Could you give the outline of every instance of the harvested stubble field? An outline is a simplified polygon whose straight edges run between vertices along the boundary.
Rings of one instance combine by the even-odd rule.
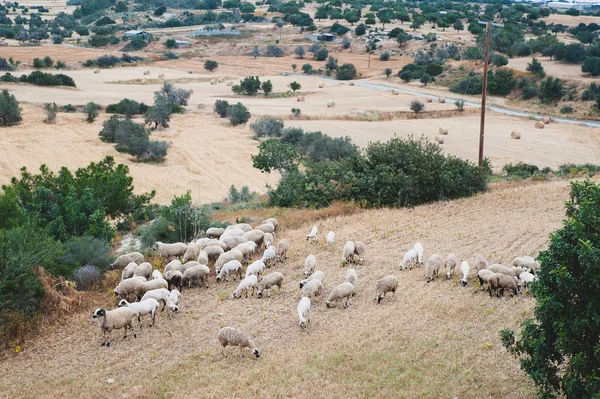
[[[196,397],[211,398],[234,397],[338,397],[352,392],[351,397],[459,398],[535,398],[534,388],[514,359],[501,346],[497,332],[504,327],[516,328],[524,318],[532,316],[534,301],[530,296],[491,298],[477,287],[472,271],[467,288],[460,287],[457,276],[447,282],[443,277],[427,285],[423,269],[399,272],[400,256],[418,240],[425,245],[425,258],[436,252],[445,257],[450,251],[472,263],[480,253],[495,262],[509,262],[517,255],[535,255],[547,245],[548,234],[560,226],[569,187],[565,180],[544,183],[503,183],[476,197],[403,209],[369,210],[317,221],[322,236],[318,244],[310,244],[304,239],[313,223],[310,219],[296,229],[286,228],[286,211],[275,212],[282,227],[277,239],[286,238],[292,243],[287,263],[270,268],[286,275],[282,292],[273,291],[272,299],[230,299],[237,282],[211,282],[211,287],[184,290],[180,314],[171,321],[162,313],[153,328],[143,327],[135,341],[131,336],[125,341],[113,333],[113,347],[100,349],[101,335],[89,315],[98,306],[112,307],[116,302],[108,292],[100,294],[83,310],[64,320],[64,325],[52,327],[0,365],[0,398],[84,397],[89,398]],[[365,241],[367,248],[366,264],[356,267],[359,278],[357,293],[348,309],[327,309],[324,302],[329,291],[342,280],[346,269],[340,265],[342,244],[348,239]],[[310,253],[316,254],[319,269],[325,272],[325,291],[313,303],[309,330],[299,331],[296,309],[304,258]],[[228,324],[249,331],[262,351],[261,359],[239,357],[238,349],[229,348],[229,358],[223,359],[216,337],[218,329]],[[399,277],[399,288],[394,298],[375,305],[375,281],[388,273]],[[336,231],[336,244],[330,249],[323,241],[329,229]]]
[[[542,64],[546,75],[583,83],[587,86],[589,84],[598,80],[597,78],[582,72],[580,64],[571,64],[564,62],[553,60],[548,57],[539,56],[541,57],[536,57]],[[519,71],[526,72],[527,64],[531,62],[533,57],[525,57],[521,58],[510,58],[507,67]]]

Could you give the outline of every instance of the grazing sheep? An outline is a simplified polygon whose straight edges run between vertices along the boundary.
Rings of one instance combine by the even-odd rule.
[[[184,255],[187,249],[187,245],[181,242],[170,244],[166,244],[158,241],[153,245],[152,249],[158,251],[160,256],[166,259],[170,259],[172,257],[176,257],[180,258]]]
[[[426,269],[426,278],[427,282],[433,281],[435,277],[439,277],[439,271],[443,262],[442,257],[438,254],[434,254],[427,260]]]
[[[262,224],[260,225],[269,223],[273,225],[275,229],[275,231],[277,231],[278,223],[277,219],[273,218],[269,218],[264,220],[260,223]]]
[[[377,281],[376,288],[376,302],[379,303],[383,300],[387,292],[392,292],[392,296],[394,296],[398,285],[398,279],[393,275],[388,275]]]
[[[273,245],[274,241],[274,238],[272,234],[270,233],[265,233],[263,240],[263,244],[265,249]]]
[[[347,241],[344,246],[343,251],[342,260],[342,264],[350,263],[354,263],[354,261],[355,245],[353,241]]]
[[[260,286],[257,293],[257,298],[262,298],[263,292],[266,292],[267,296],[270,297],[270,291],[272,287],[277,286],[280,291],[283,281],[284,277],[282,273],[278,272],[273,272],[268,275],[261,280]]]
[[[242,279],[242,266],[239,260],[231,260],[223,265],[218,274],[216,278],[217,281],[221,281],[224,275],[225,277],[225,281],[229,281],[228,280],[229,273],[236,273],[240,280]]]
[[[143,301],[144,300],[149,298],[153,298],[159,302],[163,302],[163,306],[162,311],[166,305],[167,300],[170,294],[169,290],[167,289],[162,288],[160,289],[156,289],[148,291],[144,294],[141,300]]]
[[[324,273],[322,271],[318,270],[305,279],[299,282],[300,289],[301,288],[310,281],[315,279],[321,281],[322,281],[324,277]]]
[[[131,262],[122,270],[121,281],[128,279],[134,276],[134,274],[135,270],[138,265],[138,264],[134,262]]]
[[[499,264],[493,264],[488,267],[488,269],[496,273],[500,273],[503,274],[508,275],[517,281],[517,277],[515,273],[509,268],[503,265]]]
[[[224,327],[219,330],[218,336],[218,340],[222,347],[222,352],[225,358],[226,356],[225,349],[226,346],[236,346],[240,347],[240,355],[242,355],[242,349],[246,347],[250,349],[254,355],[258,358],[260,357],[260,353],[258,348],[257,348],[247,332],[242,331],[231,327]]]
[[[458,259],[455,254],[449,254],[447,257],[445,264],[446,270],[446,278],[450,280],[452,273],[453,275],[454,270],[458,263]]]
[[[246,271],[245,277],[247,277],[251,275],[256,275],[257,277],[262,274],[265,267],[265,265],[263,261],[262,260],[258,260],[249,265]]]
[[[422,267],[423,265],[423,258],[424,250],[423,246],[420,242],[416,242],[413,248],[414,249],[417,256],[417,266]]]
[[[148,298],[139,302],[131,303],[124,299],[121,300],[118,305],[119,308],[126,306],[134,312],[134,316],[138,319],[140,330],[142,326],[141,320],[141,316],[151,315],[151,322],[150,327],[154,325],[155,319],[155,313],[159,307],[159,303],[156,299]]]
[[[164,269],[164,271],[165,275],[168,271],[175,270],[179,271],[183,273],[184,269],[182,263],[177,259],[175,259],[167,264]]]
[[[318,239],[318,230],[317,226],[313,226],[310,233],[309,233],[306,237],[307,242],[309,239],[313,241],[317,241]]]
[[[350,304],[349,301],[354,292],[354,285],[348,282],[344,282],[334,288],[326,300],[326,304],[327,308],[334,307],[336,302],[341,299],[346,298],[346,301],[343,308],[347,308]]]
[[[516,276],[520,278],[520,276],[523,272],[527,271],[522,267],[518,266],[519,267],[514,267],[510,268],[510,269]]]
[[[254,230],[262,231],[264,233],[270,233],[274,235],[275,230],[275,226],[271,223],[265,223],[267,224],[262,224],[254,228]]]
[[[519,277],[520,279],[523,283],[523,287],[527,290],[530,286],[537,278],[535,275],[529,272],[523,272]]]
[[[498,296],[504,296],[504,291],[508,290],[512,291],[511,296],[518,295],[519,291],[519,286],[514,279],[507,275],[501,273],[497,273],[491,278],[495,280],[495,288],[501,292]]]
[[[219,228],[213,227],[206,230],[206,236],[209,238],[214,239],[216,238],[217,239],[226,231],[222,228]]]
[[[466,286],[467,284],[467,280],[470,269],[470,267],[467,261],[462,261],[461,264],[461,279],[460,281],[463,286]]]
[[[232,261],[233,260],[237,260],[238,262],[242,262],[243,260],[243,254],[238,250],[232,249],[232,250],[224,253],[220,255],[215,263],[215,274],[219,274],[221,267],[228,262]]]
[[[250,258],[253,254],[255,250],[256,246],[256,243],[252,241],[248,241],[240,244],[233,249],[235,249],[239,251],[243,254],[243,263],[246,264],[248,263]]]
[[[152,273],[152,279],[164,278],[163,277],[163,276],[159,270],[154,270]]]
[[[310,319],[310,312],[311,302],[308,297],[302,297],[299,302],[297,309],[300,323],[300,328],[302,329],[306,328]]]
[[[486,283],[488,286],[488,291],[490,288],[489,281],[491,277],[495,274],[494,272],[488,269],[482,269],[478,271],[478,277],[481,290],[484,290]]]
[[[211,245],[204,248],[201,252],[205,252],[210,260],[212,260],[216,261],[219,257],[219,256],[225,252],[223,248],[219,246],[215,245]],[[198,261],[202,264],[206,264],[205,263]]]
[[[170,292],[170,293],[167,299],[166,300],[166,305],[169,310],[169,319],[172,320],[172,314],[175,313],[179,313],[179,306],[178,306],[181,295],[180,291],[179,291],[175,289]]]
[[[321,280],[315,279],[309,281],[302,287],[301,294],[304,297],[315,297],[320,295],[323,289],[323,285]]]
[[[196,265],[186,270],[183,274],[181,282],[181,287],[187,283],[189,288],[191,288],[192,284],[197,284],[201,285],[203,282],[207,289],[209,288],[208,277],[210,270],[207,265]]]
[[[283,261],[283,260],[287,259],[287,252],[290,248],[290,244],[288,240],[284,239],[283,239],[278,242],[277,246],[276,257],[277,261]]]
[[[166,280],[164,279],[153,279],[155,280],[146,281],[139,285],[136,292],[137,299],[141,299],[146,292],[152,290],[162,288],[168,289],[168,284]]]
[[[197,259],[196,260],[199,264],[208,265],[209,263],[209,257],[207,252],[203,250],[201,251],[200,251]]]
[[[200,245],[200,249],[205,251],[207,247],[212,246],[220,246],[223,251],[227,250],[227,244],[219,240],[209,239],[211,240],[203,241]]]
[[[358,281],[358,279],[357,274],[355,269],[351,268],[349,269],[348,269],[345,275],[344,281],[349,282],[355,286],[356,288]]]
[[[177,270],[170,270],[166,272],[165,271],[165,275],[164,279],[167,281],[168,285],[167,289],[171,290],[171,287],[175,287],[181,291],[183,282],[182,283],[183,278],[183,274],[181,271]]]
[[[194,260],[198,257],[199,253],[198,247],[194,241],[192,241],[187,247],[182,260],[185,262],[189,261]]]
[[[227,248],[227,250],[230,250],[241,244],[246,242],[246,239],[242,236],[230,236],[229,237],[225,237],[225,238],[221,237],[221,240],[226,244]]]
[[[147,281],[143,277],[139,276],[123,280],[124,281],[120,282],[114,290],[114,294],[115,293],[119,299],[127,299],[129,295],[133,294],[137,294],[139,290],[141,285]],[[156,281],[155,279],[151,281]]]
[[[135,339],[137,335],[133,327],[132,320],[134,316],[134,311],[126,307],[107,311],[103,308],[98,308],[93,312],[92,317],[98,319],[98,325],[103,333],[104,340],[101,346],[110,346],[111,343],[110,336],[113,329],[119,329],[124,328],[124,338],[127,338],[127,328],[131,328]]]
[[[444,144],[445,140],[445,136],[435,136],[434,140],[439,144]]]
[[[474,267],[478,272],[483,269],[487,269],[488,265],[488,262],[486,258],[480,255],[481,256],[477,256]]]
[[[136,266],[134,271],[133,276],[141,276],[149,280],[152,274],[152,265],[148,262],[144,262]]]
[[[329,245],[333,245],[335,241],[335,232],[331,231],[327,234],[327,242]]]
[[[358,258],[359,264],[363,265],[362,264],[364,260],[366,253],[366,245],[361,241],[357,241],[353,244],[355,245],[354,252],[354,253]]]
[[[418,258],[417,259],[417,254],[414,248],[406,252],[403,257],[400,267],[401,270],[404,270],[408,264],[410,270],[412,270],[416,263]]]
[[[448,135],[448,129],[446,128],[439,128],[439,134],[442,135]]]
[[[228,226],[228,228],[230,227],[236,229],[240,229],[245,233],[252,231],[253,229],[251,225],[247,223],[237,223],[237,224],[232,226]]]
[[[307,277],[311,275],[314,271],[316,266],[317,261],[316,257],[312,254],[309,254],[305,260],[304,269],[304,276]]]
[[[233,293],[233,298],[237,298],[241,297],[242,290],[245,292],[245,297],[248,298],[248,289],[252,288],[252,296],[254,296],[254,291],[258,288],[257,285],[258,281],[256,275],[247,275],[244,279],[240,281],[239,285]]]
[[[265,264],[269,268],[271,264],[276,258],[276,250],[274,246],[270,246],[265,250],[261,259]]]
[[[221,236],[219,239],[221,241],[228,237],[232,237],[236,236],[243,237],[243,236],[245,232],[242,228],[238,228],[234,226],[229,226]]]
[[[259,246],[261,245],[264,238],[264,232],[260,230],[250,230],[252,231],[245,232],[243,236],[246,240],[247,241],[251,241],[255,243],[255,244]]]
[[[518,257],[514,259],[512,263],[514,267],[521,267],[527,271],[534,274],[539,270],[540,266],[538,262],[533,258],[529,256],[525,256],[523,257]]]
[[[141,253],[137,252],[133,252],[127,254],[121,255],[111,264],[111,268],[119,268],[127,266],[129,263],[133,262],[137,264],[144,262],[144,257]]]

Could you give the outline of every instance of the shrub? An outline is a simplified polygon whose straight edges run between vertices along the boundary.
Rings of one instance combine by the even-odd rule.
[[[345,49],[347,49],[351,47],[351,41],[346,38],[345,37],[342,41],[342,47]]]
[[[239,86],[243,89],[244,93],[251,96],[256,94],[260,88],[261,84],[260,80],[259,80],[258,76],[248,76],[241,81]]]
[[[336,70],[336,78],[339,80],[352,80],[356,75],[357,74],[356,69],[353,64],[344,64]]]
[[[458,111],[460,112],[464,111],[464,101],[462,100],[457,100],[456,102],[455,100],[455,105]]]
[[[322,47],[314,53],[315,60],[320,61],[324,61],[328,58],[329,54],[328,50],[326,48]]]
[[[97,26],[104,26],[114,24],[116,24],[116,21],[107,16],[103,16],[103,17],[96,21],[95,24]]]
[[[574,112],[574,111],[573,107],[569,105],[566,105],[562,107],[561,106],[560,113],[565,114],[570,114]]]
[[[56,62],[55,69],[59,70],[57,69],[64,69],[66,68],[66,64],[63,61],[59,60]]]
[[[535,174],[540,172],[539,168],[535,165],[523,163],[524,162],[520,162],[516,164],[509,163],[505,165],[502,170],[506,173],[507,176],[516,176],[522,178],[528,178]]]
[[[263,92],[265,96],[267,96],[272,92],[273,88],[272,82],[269,80],[268,80],[261,83],[261,89]]]
[[[295,91],[299,90],[301,88],[301,84],[295,81],[294,81],[289,84],[289,88],[295,93]]]
[[[433,61],[430,55],[422,50],[417,51],[417,52],[414,57],[414,64],[419,65],[425,65]]]
[[[497,67],[501,67],[507,65],[508,63],[508,59],[504,56],[500,54],[494,53],[491,58],[491,64],[497,66]]]
[[[280,57],[284,56],[284,52],[283,49],[277,46],[273,45],[268,45],[265,52],[265,55],[269,57]]]
[[[108,255],[110,252],[110,247],[107,241],[91,236],[84,235],[72,237],[64,242],[63,247],[66,254],[60,259],[60,263],[71,265],[75,268],[79,268],[89,264],[93,264],[102,271],[108,270],[111,264],[111,260]]]
[[[428,74],[426,73],[421,76],[420,81],[425,86],[432,81],[432,77]]]
[[[215,104],[214,105],[214,112],[218,114],[221,118],[225,118],[227,115],[227,110],[229,107],[229,103],[225,100],[216,100]]]
[[[386,74],[386,78],[390,78],[388,77],[393,73],[391,68],[386,68],[384,71],[385,76]]]
[[[545,72],[543,67],[541,63],[534,57],[532,60],[532,62],[527,64],[526,70],[533,74],[538,76],[543,77],[545,76]]]
[[[325,65],[326,70],[335,70],[338,68],[338,64],[337,59],[334,58],[330,56],[327,60],[326,64]]]
[[[600,97],[600,86],[598,85],[594,82],[593,82],[588,86],[590,87],[586,88],[582,94],[581,99],[584,101],[588,101],[595,100]]]
[[[11,71],[15,68],[4,58],[0,57],[0,70],[5,71]]]
[[[122,51],[139,51],[147,47],[148,43],[143,38],[139,37],[135,37],[129,41],[129,43],[122,48]]]
[[[533,98],[538,96],[538,87],[534,85],[530,86],[528,86],[522,89],[522,98],[526,100]]]
[[[264,136],[271,137],[281,137],[283,133],[284,124],[283,120],[279,119],[271,118],[260,118],[254,123],[250,124],[250,129],[254,132],[256,139]]]
[[[210,72],[214,71],[218,66],[218,62],[213,60],[207,60],[204,64],[204,69],[208,70]]]
[[[599,76],[600,74],[600,57],[586,57],[583,63],[581,68],[583,73],[590,73],[591,76]]]
[[[471,77],[466,77],[462,79],[455,85],[450,87],[450,91],[461,94],[482,94],[482,78],[479,74]]]
[[[47,114],[47,116],[45,122],[48,123],[55,123],[58,110],[58,107],[56,103],[52,102],[53,103],[46,103],[44,104],[44,108]]]
[[[299,118],[299,117],[301,114],[301,109],[299,108],[293,108],[292,107],[291,112],[294,116],[294,117]]]
[[[390,53],[387,51],[383,51],[380,55],[379,57],[380,61],[388,61],[390,57]]]
[[[72,279],[75,283],[78,290],[83,291],[91,290],[95,288],[99,288],[104,278],[104,274],[100,270],[99,268],[93,265],[86,265],[81,267],[74,272]]]
[[[439,63],[434,62],[429,64],[425,67],[425,73],[426,73],[431,76],[435,76],[440,75],[443,71],[443,65]]]
[[[307,63],[308,64],[303,64],[302,69],[302,70],[304,73],[309,75],[313,73],[313,69],[312,65]]]
[[[234,105],[230,105],[227,109],[227,117],[231,122],[233,126],[244,124],[252,117],[249,111],[242,103],[238,102],[238,103]]]
[[[14,95],[10,94],[7,90],[2,90],[2,92],[0,95],[0,120],[4,126],[15,124],[22,121],[21,113],[21,109]]]
[[[414,100],[410,102],[410,108],[413,112],[418,113],[422,112],[423,111],[425,107],[423,103],[422,102],[417,100]]]
[[[62,74],[56,74],[56,75],[39,71],[32,71],[29,75],[23,74],[17,79],[7,72],[2,78],[1,81],[18,82],[29,83],[34,85],[43,86],[66,86],[75,87],[75,83],[72,78],[66,75]]]
[[[559,101],[562,97],[564,93],[564,87],[560,79],[556,78],[549,77],[541,83],[540,88],[539,96],[543,103],[550,103]]]
[[[143,103],[139,103],[133,100],[132,100],[126,98],[115,104],[111,104],[106,107],[106,113],[122,114],[128,117],[132,117],[134,115],[144,114],[148,109],[149,107]]]
[[[512,70],[503,68],[499,68],[495,73],[492,71],[489,72],[489,81],[487,90],[489,94],[498,95],[504,96],[509,94],[515,87],[517,83]]]
[[[62,112],[69,113],[73,113],[77,111],[75,107],[73,105],[69,104],[60,107],[60,111]]]
[[[302,46],[298,46],[295,50],[295,55],[296,53],[297,57],[301,59],[304,58],[305,52],[304,48]]]
[[[170,38],[165,41],[165,46],[170,49],[173,49],[178,48],[178,45],[176,40],[172,38]]]
[[[99,134],[102,141],[115,143],[116,151],[125,152],[136,157],[137,160],[142,161],[160,162],[167,154],[169,144],[163,141],[149,141],[149,134],[144,127],[144,125],[138,124],[129,119],[122,119],[115,115],[108,120],[104,122],[102,131]]]
[[[361,36],[365,34],[366,32],[366,28],[365,24],[362,23],[356,26],[355,31],[356,36]]]
[[[91,123],[93,123],[96,117],[98,116],[99,112],[99,106],[93,102],[88,102],[84,107],[83,111],[86,115],[86,122]]]

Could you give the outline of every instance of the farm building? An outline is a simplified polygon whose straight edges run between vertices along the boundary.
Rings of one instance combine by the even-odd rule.
[[[148,32],[135,30],[129,30],[131,31],[126,31],[123,36],[130,39],[132,38],[139,37],[145,39],[143,40],[147,40],[150,38],[150,34]]]

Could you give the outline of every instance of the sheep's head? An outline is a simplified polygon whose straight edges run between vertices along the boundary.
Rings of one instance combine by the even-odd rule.
[[[152,247],[153,250],[157,250],[158,248],[159,242],[155,242]]]
[[[305,329],[308,325],[308,321],[306,319],[302,319],[301,321],[300,319],[300,327],[301,329]]]
[[[95,310],[92,315],[93,318],[97,318],[106,316],[106,310],[102,308],[99,308]]]
[[[235,290],[232,295],[234,299],[235,297],[236,299],[240,297],[240,292],[237,290]]]
[[[216,281],[219,282],[220,282],[222,277],[219,275],[216,277]]]
[[[173,310],[175,313],[179,313],[179,309],[178,305],[175,305],[173,309]]]
[[[253,354],[258,358],[260,357],[260,353],[258,348],[254,348],[252,351]]]
[[[331,308],[332,306],[332,304],[328,301],[326,301],[326,304],[327,308]]]
[[[121,299],[119,303],[118,302],[118,307],[122,307],[127,305],[127,301],[125,299]]]
[[[260,290],[257,292],[257,298],[260,298],[258,299],[262,298],[262,292],[264,291]]]
[[[381,295],[382,294],[378,294],[376,298],[376,301],[378,304],[381,303],[381,302],[383,298]]]

